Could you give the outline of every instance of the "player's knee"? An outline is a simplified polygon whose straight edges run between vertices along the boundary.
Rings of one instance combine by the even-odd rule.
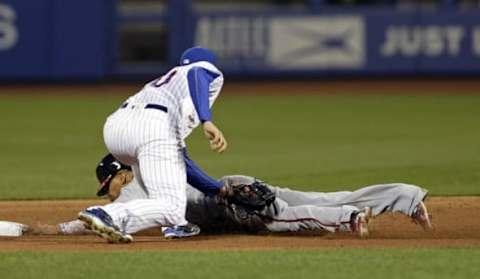
[[[398,183],[396,184],[400,189],[401,196],[403,196],[406,198],[415,198],[415,197],[423,192],[422,188],[419,187],[415,185],[403,183]]]

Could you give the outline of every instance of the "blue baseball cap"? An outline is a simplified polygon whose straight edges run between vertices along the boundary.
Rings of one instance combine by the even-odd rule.
[[[206,48],[198,47],[193,47],[184,51],[180,59],[180,65],[186,65],[197,62],[202,61],[206,61],[212,63],[210,64],[215,64],[216,60],[216,57],[214,53],[210,50]]]

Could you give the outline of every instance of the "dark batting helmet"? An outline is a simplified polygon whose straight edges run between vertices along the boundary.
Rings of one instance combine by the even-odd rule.
[[[107,194],[109,190],[110,183],[114,176],[121,170],[131,170],[131,167],[123,164],[118,161],[112,154],[107,154],[101,161],[96,168],[96,174],[97,178],[100,183],[100,185],[97,191],[97,196],[103,196]]]

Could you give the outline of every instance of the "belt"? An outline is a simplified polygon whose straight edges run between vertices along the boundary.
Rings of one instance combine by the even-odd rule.
[[[155,109],[160,110],[166,113],[168,113],[168,108],[162,105],[154,104],[146,104],[144,108],[147,109]],[[126,102],[122,104],[120,108],[122,109],[127,107],[129,103],[127,102]],[[133,108],[136,106],[134,105],[130,106]]]

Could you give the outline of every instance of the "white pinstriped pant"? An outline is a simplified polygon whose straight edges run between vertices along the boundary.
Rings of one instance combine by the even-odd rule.
[[[179,140],[174,121],[169,117],[168,113],[155,109],[145,109],[145,103],[139,104],[130,104],[125,108],[119,109],[107,119],[104,128],[104,140],[109,151],[118,159],[125,164],[131,165],[135,175],[148,194],[148,199],[138,199],[122,203],[113,203],[102,207],[112,218],[114,222],[120,229],[129,234],[148,228],[160,226],[184,225],[188,223],[185,218],[186,202],[186,173],[184,161],[180,149]]]

